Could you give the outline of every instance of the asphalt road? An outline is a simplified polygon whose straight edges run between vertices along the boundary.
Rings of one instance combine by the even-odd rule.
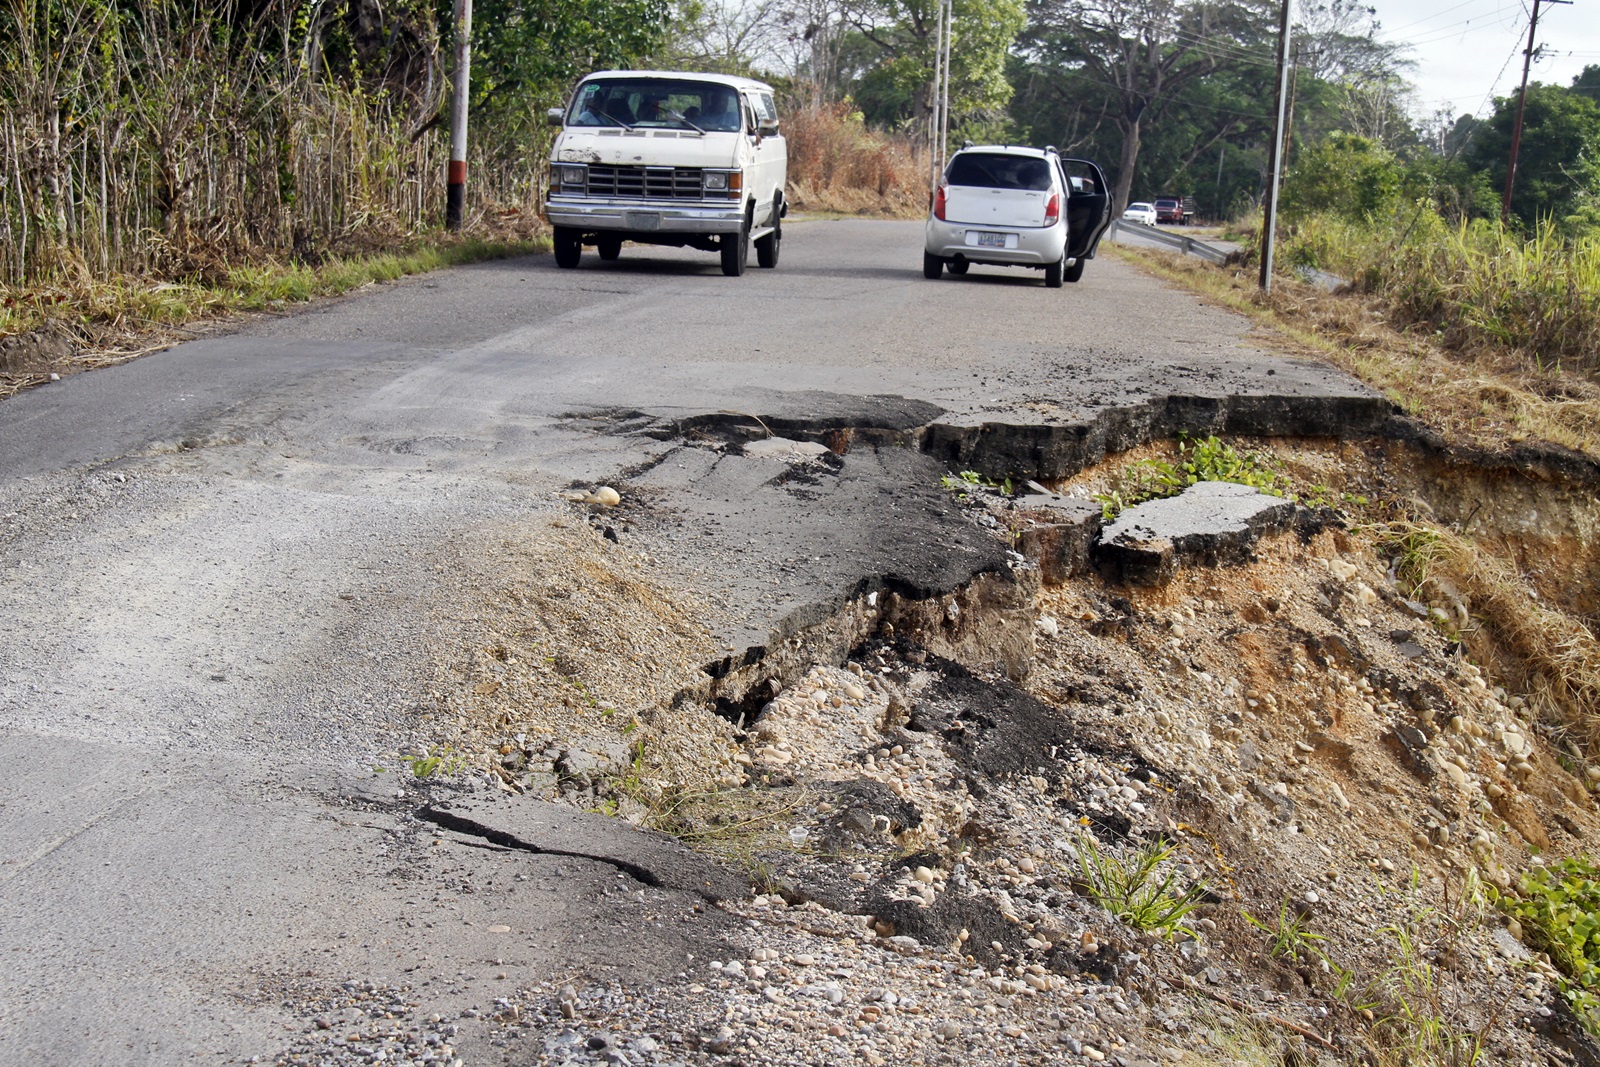
[[[855,450],[822,498],[771,492],[772,461],[687,448],[682,436],[711,423],[860,428],[902,437],[928,422],[1071,427],[1164,397],[1371,397],[1334,371],[1255,348],[1246,322],[1160,285],[1108,256],[1091,263],[1081,283],[1048,291],[1037,272],[976,268],[964,279],[923,280],[917,224],[860,221],[790,223],[779,269],[723,278],[714,255],[628,247],[620,261],[561,272],[545,257],[478,264],[373,289],[22,394],[0,409],[0,879],[0,1064],[216,1063],[279,1055],[303,1023],[282,991],[298,981],[409,981],[426,1004],[448,1011],[548,974],[620,967],[641,978],[671,975],[727,934],[713,914],[687,923],[644,923],[633,909],[696,915],[692,876],[651,889],[648,903],[619,895],[615,863],[442,845],[412,818],[415,802],[369,768],[417,732],[422,693],[466,639],[505,542],[570,507],[557,493],[575,484],[618,483],[678,516],[648,533],[664,571],[716,605],[707,623],[731,649],[756,648],[875,575],[938,590],[992,564],[999,550],[952,518],[931,458],[906,449]],[[602,820],[578,835],[611,855],[664,849]],[[490,930],[519,915],[514,946]]]

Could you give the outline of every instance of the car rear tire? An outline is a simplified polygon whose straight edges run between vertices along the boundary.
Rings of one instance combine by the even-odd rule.
[[[950,274],[954,276],[962,276],[966,275],[970,266],[969,262],[963,259],[953,259],[947,264],[947,268]]]
[[[923,260],[923,274],[926,279],[937,279],[941,277],[945,264],[941,258],[925,252]]]
[[[580,231],[567,227],[555,227],[553,235],[553,252],[555,261],[558,267],[569,269],[577,267],[581,259],[582,245]]]
[[[1065,270],[1064,277],[1065,281],[1071,283],[1075,283],[1079,281],[1083,275],[1086,264],[1086,259],[1079,258],[1074,261],[1072,265]]]
[[[1061,258],[1045,267],[1045,283],[1048,288],[1062,288],[1066,259],[1064,250]]]
[[[597,242],[597,251],[600,259],[604,261],[614,261],[619,258],[623,240],[619,237],[600,237]]]
[[[722,274],[732,277],[742,276],[747,267],[749,251],[748,226],[744,226],[737,234],[722,234],[719,244]]]

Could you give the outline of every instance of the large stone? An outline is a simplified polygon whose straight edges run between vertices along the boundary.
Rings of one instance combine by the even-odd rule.
[[[65,363],[75,353],[72,343],[63,337],[40,332],[30,332],[0,339],[0,373],[46,373]]]
[[[1126,510],[1102,532],[1093,553],[1096,565],[1108,579],[1148,585],[1167,582],[1180,566],[1197,564],[1209,566],[1249,562],[1255,544],[1263,534],[1287,528],[1295,516],[1296,504],[1284,498],[1265,494],[1249,486],[1226,482],[1199,482],[1175,497],[1147,502]]]

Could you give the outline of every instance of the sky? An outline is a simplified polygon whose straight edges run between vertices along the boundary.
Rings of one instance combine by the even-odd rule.
[[[1417,86],[1416,112],[1423,117],[1441,109],[1456,115],[1470,113],[1485,117],[1492,111],[1492,97],[1515,94],[1520,84],[1531,0],[1365,0],[1376,9],[1380,39],[1414,46],[1408,54],[1417,64],[1407,77]],[[1568,86],[1587,64],[1600,64],[1600,0],[1576,0],[1571,4],[1545,2],[1541,2],[1536,44],[1544,46],[1544,56],[1535,60],[1528,80]]]

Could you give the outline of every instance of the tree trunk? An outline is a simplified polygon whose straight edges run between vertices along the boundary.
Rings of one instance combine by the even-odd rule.
[[[1112,205],[1112,218],[1118,217],[1129,202],[1135,174],[1135,169],[1141,145],[1141,129],[1142,115],[1130,118],[1124,117],[1117,122],[1123,136],[1119,160],[1118,174]]]

